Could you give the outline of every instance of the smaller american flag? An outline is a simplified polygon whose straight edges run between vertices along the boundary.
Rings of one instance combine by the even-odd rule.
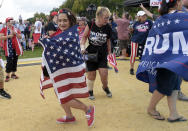
[[[63,104],[75,98],[84,98],[89,96],[88,91],[87,84],[86,86],[85,67],[85,63],[84,63],[80,48],[79,38],[77,30],[77,26],[74,26],[58,35],[51,38],[48,38],[41,40],[41,44],[42,44],[44,48],[44,52],[42,58],[43,62],[46,67],[48,72],[56,94],[61,104]],[[46,85],[50,85],[50,81],[48,81]]]
[[[116,73],[118,73],[117,63],[115,54],[109,54],[107,58],[109,63],[113,66]]]

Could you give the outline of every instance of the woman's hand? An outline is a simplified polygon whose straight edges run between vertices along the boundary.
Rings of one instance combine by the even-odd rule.
[[[80,45],[81,51],[81,53],[84,54],[86,53],[85,47],[86,46],[82,44]]]
[[[7,36],[7,40],[9,38],[11,38],[15,35],[11,34]]]

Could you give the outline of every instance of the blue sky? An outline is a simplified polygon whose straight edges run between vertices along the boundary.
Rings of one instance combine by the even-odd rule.
[[[34,13],[38,12],[38,13],[42,12],[46,14],[50,14],[48,13],[54,8],[56,8],[60,6],[65,0],[4,0],[3,3],[2,7],[0,9],[0,21],[3,22],[4,22],[7,17],[12,17],[16,20],[18,20],[19,16],[20,14],[24,20],[25,19],[32,17],[34,14]],[[0,0],[0,4],[1,2],[3,0]]]

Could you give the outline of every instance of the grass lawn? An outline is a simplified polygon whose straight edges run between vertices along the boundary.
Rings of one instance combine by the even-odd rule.
[[[32,50],[26,50],[24,51],[22,56],[19,56],[19,59],[30,58],[41,57],[42,56],[43,48],[42,46],[35,46],[33,53]],[[5,57],[2,58],[5,60]]]
[[[19,56],[19,59],[30,58],[41,57],[42,56],[43,48],[42,46],[35,46],[33,53],[32,50],[27,50],[26,52],[26,49],[23,53],[23,56]]]

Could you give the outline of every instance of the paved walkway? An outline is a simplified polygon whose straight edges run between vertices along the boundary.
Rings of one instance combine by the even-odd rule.
[[[45,99],[40,96],[40,89],[39,89],[41,70],[41,65],[31,66],[25,66],[18,69],[18,74],[20,78],[19,80],[12,79],[8,82],[5,83],[5,90],[12,95],[12,99],[10,100],[0,99],[1,108],[0,109],[1,114],[0,119],[0,131],[152,131],[188,131],[188,122],[170,123],[166,120],[164,121],[160,121],[154,120],[151,116],[147,115],[146,111],[151,95],[148,91],[148,84],[142,82],[137,80],[135,74],[134,76],[129,74],[129,68],[130,66],[129,61],[117,61],[118,65],[119,73],[115,73],[114,70],[109,70],[109,87],[113,95],[112,99],[107,97],[102,89],[102,86],[98,72],[95,83],[94,94],[96,99],[92,101],[88,99],[79,99],[84,103],[88,105],[95,105],[96,109],[95,122],[93,126],[89,129],[87,126],[87,122],[85,117],[85,113],[81,111],[73,109],[73,113],[76,118],[77,122],[73,124],[57,124],[56,119],[65,115],[65,114],[60,105],[52,88],[44,91]],[[157,108],[160,113],[167,118],[169,113],[166,99],[164,98],[159,104]],[[187,102],[178,101],[177,104],[178,110],[184,117],[188,118],[188,114],[187,112],[188,106]],[[181,89],[182,89],[183,93],[188,94],[188,89],[187,91],[188,84],[183,81]],[[139,62],[135,62],[135,70],[138,65]],[[25,59],[24,62],[28,62]]]
[[[37,57],[35,58],[29,58],[23,59],[19,59],[18,62],[22,62],[33,61],[41,61],[41,57]]]

